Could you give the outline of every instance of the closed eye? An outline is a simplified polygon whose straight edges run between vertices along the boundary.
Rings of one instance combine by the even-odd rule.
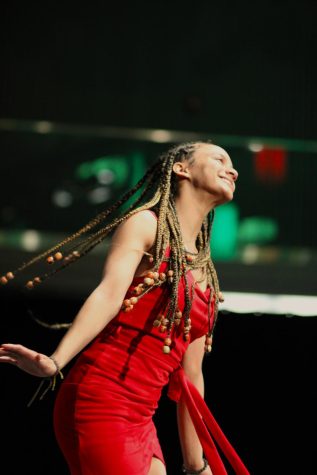
[[[227,157],[220,155],[216,157],[213,158],[216,160],[226,164],[230,167],[233,168],[233,166],[230,160],[227,159]]]

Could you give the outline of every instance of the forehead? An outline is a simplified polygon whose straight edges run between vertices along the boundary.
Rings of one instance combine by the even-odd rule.
[[[229,155],[222,147],[212,144],[199,144],[195,152],[195,157],[197,158],[201,157],[202,158],[210,157],[215,158],[219,157],[224,158],[232,167],[232,163]]]

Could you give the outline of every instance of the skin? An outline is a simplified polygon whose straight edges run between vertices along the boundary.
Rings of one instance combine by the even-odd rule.
[[[143,275],[149,268],[149,264],[143,253],[152,250],[155,243],[157,221],[150,211],[141,211],[119,226],[113,237],[111,248],[107,256],[101,281],[85,302],[74,320],[72,325],[61,340],[53,354],[61,369],[71,361],[85,346],[91,342],[119,311],[127,290],[135,276]],[[195,242],[203,221],[208,212],[215,207],[232,200],[238,174],[232,165],[231,159],[225,150],[215,145],[198,143],[192,160],[175,163],[173,169],[178,178],[178,194],[176,198],[176,208],[185,247],[189,251],[196,252]],[[52,376],[56,371],[55,365],[49,357],[18,344],[2,344],[0,348],[0,363],[9,363],[32,375],[40,377]],[[178,423],[181,446],[186,467],[196,470],[202,468],[202,449],[182,399],[178,405]],[[204,391],[204,383],[202,371],[202,363],[204,352],[204,337],[191,342],[183,360],[183,367],[188,377],[203,395]],[[148,475],[166,475],[166,470],[161,461],[153,457]],[[198,269],[192,273],[197,280],[201,277]],[[201,475],[213,475],[208,467]],[[204,290],[207,284],[203,282],[199,285]],[[107,312],[105,312],[105,302],[107,302]]]
[[[193,161],[178,162],[174,164],[173,170],[179,176],[178,196],[176,200],[176,208],[185,247],[188,251],[196,252],[196,238],[201,228],[202,223],[205,217],[212,209],[233,199],[238,172],[234,169],[228,153],[223,149],[215,145],[203,144],[196,149]],[[199,470],[202,466],[202,449],[189,415],[185,404],[181,399],[177,407],[178,428],[184,462],[186,467],[193,470]],[[183,358],[183,365],[186,375],[197,388],[202,396],[204,396],[204,380],[202,370],[202,365],[204,353],[205,336],[191,343]],[[191,271],[198,281],[201,277],[200,270]],[[212,475],[209,466],[202,473],[202,475]],[[202,281],[199,286],[205,291],[207,283]]]

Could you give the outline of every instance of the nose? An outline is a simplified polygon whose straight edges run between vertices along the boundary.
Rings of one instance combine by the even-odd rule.
[[[238,179],[238,174],[237,170],[235,170],[232,166],[227,172],[229,173],[234,182]]]

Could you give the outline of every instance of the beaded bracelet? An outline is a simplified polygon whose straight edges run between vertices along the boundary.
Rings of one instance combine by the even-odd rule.
[[[184,464],[183,463],[182,469],[183,473],[184,473],[188,475],[196,475],[200,474],[207,468],[208,464],[208,463],[207,459],[203,457],[203,460],[204,464],[202,468],[198,470],[191,470],[186,468]]]

